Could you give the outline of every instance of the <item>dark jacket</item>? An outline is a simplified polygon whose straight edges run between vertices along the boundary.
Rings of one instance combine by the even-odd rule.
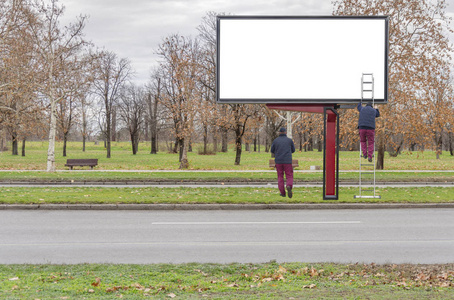
[[[272,144],[271,149],[271,153],[275,154],[275,163],[278,164],[291,164],[292,162],[292,155],[295,151],[295,147],[293,142],[292,139],[288,138],[286,134],[280,134],[280,136],[275,139]]]
[[[380,116],[379,110],[378,109],[374,109],[370,103],[368,103],[364,108],[359,102],[357,108],[360,113],[358,121],[358,128],[361,129],[375,129],[375,118]]]

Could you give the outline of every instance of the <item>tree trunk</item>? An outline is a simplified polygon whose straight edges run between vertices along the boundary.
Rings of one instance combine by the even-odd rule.
[[[139,140],[139,136],[138,133],[135,139],[135,150],[137,154],[138,152]]]
[[[150,125],[151,145],[151,154],[157,154],[158,151],[157,140],[157,98],[155,98],[154,107],[153,111],[149,113],[151,114],[151,117]]]
[[[177,145],[178,144],[179,146],[178,151],[179,149],[179,162],[181,163],[183,156],[183,152],[185,149],[184,150],[185,145],[184,142],[185,144],[185,139],[178,139]]]
[[[116,142],[114,141],[117,141],[116,133],[117,135],[116,128],[116,109],[114,106],[111,112],[111,126],[110,131],[111,141]]]
[[[451,131],[448,136],[449,136],[449,147],[450,155],[453,156],[454,156],[453,138],[453,134]]]
[[[180,141],[179,138],[176,138],[175,141],[175,143],[173,151],[174,153],[178,153],[180,145]]]
[[[25,150],[26,138],[24,137],[22,141],[22,156],[25,157]]]
[[[379,170],[384,170],[384,162],[385,146],[384,135],[382,134],[378,134],[377,149],[377,154],[376,169]]]
[[[18,145],[17,134],[15,133],[13,133],[11,137],[12,137],[12,155],[18,155]]]
[[[203,154],[207,154],[208,150],[207,148],[208,142],[208,127],[205,123],[203,126],[204,128],[203,145]]]
[[[218,152],[218,142],[216,130],[216,127],[214,127],[213,132],[213,137],[212,135],[213,143],[213,152],[216,153]]]
[[[67,135],[68,134],[64,133],[63,140],[63,157],[66,157],[67,155],[66,149],[67,147]]]
[[[443,145],[442,140],[442,133],[438,134],[440,135],[435,135],[437,136],[436,140],[437,144],[436,147],[436,158],[437,160],[440,159],[440,155],[442,154],[442,149]]]
[[[299,151],[302,152],[303,150],[303,133],[301,132],[298,133],[299,137]]]
[[[86,149],[86,145],[87,127],[87,122],[86,118],[85,105],[83,105],[82,108],[82,132],[83,146],[82,150],[84,153]],[[85,103],[84,101],[83,103]]]
[[[307,140],[308,141],[307,146],[307,151],[313,151],[313,136],[312,138],[311,134]]]
[[[151,131],[150,131],[146,129],[151,127],[150,126],[148,123],[149,122],[147,118],[143,118],[145,119],[144,124],[145,122],[144,126],[145,130],[144,134],[145,134],[144,140],[146,141],[150,140],[151,142],[151,137],[150,139],[149,135]]]
[[[240,165],[241,156],[242,150],[242,137],[237,134],[236,139],[235,145],[236,149],[236,152],[235,165]]]
[[[221,130],[221,141],[222,145],[221,148],[221,152],[225,153],[228,152],[228,133],[227,128],[224,128],[224,126]]]
[[[105,136],[106,140],[105,145],[107,154],[106,156],[107,158],[111,158],[111,138],[112,134],[111,129],[111,112],[110,110],[106,110],[106,134]]]
[[[47,162],[47,172],[55,172],[56,170],[55,159],[55,142],[57,122],[56,113],[56,104],[54,99],[51,99],[51,107],[50,120],[49,141],[48,149]]]
[[[188,169],[189,165],[187,154],[189,146],[189,138],[185,138],[181,144],[182,145],[180,149],[180,165],[179,169]]]
[[[151,154],[157,154],[158,149],[157,144],[157,129],[158,131],[157,125],[157,121],[158,103],[160,98],[161,82],[160,84],[161,79],[159,77],[158,79],[158,93],[155,97],[155,100],[153,104],[153,109],[150,113],[151,121],[151,135],[152,145]],[[149,95],[150,99],[151,102],[151,95]],[[149,110],[150,108],[151,110],[151,104],[150,106]]]
[[[153,154],[157,154],[157,140],[156,136],[152,136],[151,139],[151,152],[149,153]]]
[[[133,155],[136,155],[137,151],[136,148],[135,135],[132,133],[130,133],[131,143],[132,147],[132,151]]]

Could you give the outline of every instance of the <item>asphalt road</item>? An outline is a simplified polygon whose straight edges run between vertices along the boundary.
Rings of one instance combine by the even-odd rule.
[[[298,262],[385,263],[454,263],[454,208],[438,209],[362,209],[324,210],[188,211],[82,211],[7,210],[0,211],[0,264],[45,263],[64,264],[87,263],[136,263],[140,264],[157,263],[209,262],[217,263],[246,262],[258,263],[273,260],[280,262]]]

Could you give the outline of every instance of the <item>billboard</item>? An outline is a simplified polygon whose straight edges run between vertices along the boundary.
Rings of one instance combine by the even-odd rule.
[[[222,103],[331,103],[337,104],[350,103],[358,103],[361,99],[361,77],[363,73],[374,73],[374,97],[376,103],[387,103],[388,85],[388,17],[384,16],[241,16],[217,16],[217,102]]]

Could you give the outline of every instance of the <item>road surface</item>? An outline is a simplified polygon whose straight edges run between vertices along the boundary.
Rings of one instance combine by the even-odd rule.
[[[0,211],[0,264],[44,263],[63,264],[90,263],[183,263],[187,262],[214,263],[248,262],[257,263],[273,260],[280,262],[403,263],[454,263],[454,209],[366,209],[320,210],[198,211],[78,211],[8,210]]]

